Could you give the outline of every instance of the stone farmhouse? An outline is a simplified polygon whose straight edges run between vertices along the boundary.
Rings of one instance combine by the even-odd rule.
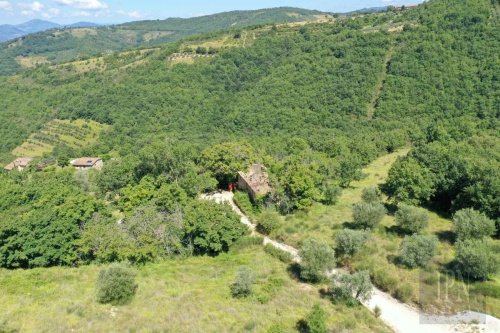
[[[5,170],[10,171],[15,170],[22,171],[26,169],[33,160],[33,158],[29,157],[21,157],[23,158],[18,158],[4,167]]]
[[[250,168],[246,173],[242,172],[238,172],[238,187],[240,190],[247,191],[253,201],[257,200],[258,196],[264,196],[269,193],[271,189],[269,183],[269,178],[266,169],[263,165],[259,164],[253,164]]]

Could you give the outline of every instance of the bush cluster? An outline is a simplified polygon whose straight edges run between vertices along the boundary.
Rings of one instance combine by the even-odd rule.
[[[235,280],[230,286],[232,297],[245,297],[251,295],[252,289],[254,282],[254,278],[253,273],[251,269],[243,265],[238,271]]]
[[[123,305],[129,303],[132,299],[136,292],[138,287],[135,281],[135,273],[130,269],[126,267],[118,265],[113,265],[109,267],[102,269],[99,273],[96,284],[97,296],[98,303],[117,305]]]

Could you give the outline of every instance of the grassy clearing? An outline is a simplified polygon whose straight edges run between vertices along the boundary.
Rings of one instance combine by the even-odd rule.
[[[365,177],[360,181],[353,182],[350,188],[344,190],[336,204],[331,206],[327,206],[320,204],[315,204],[311,209],[306,212],[300,212],[286,217],[284,223],[285,227],[279,237],[295,246],[299,246],[300,242],[306,238],[310,237],[332,242],[333,238],[337,231],[343,228],[343,224],[352,220],[352,205],[361,200],[361,196],[363,188],[382,184],[387,177],[389,169],[399,156],[407,155],[408,149],[406,149],[380,157],[363,170]]]
[[[73,73],[82,74],[94,70],[102,70],[106,69],[103,56],[102,57],[94,58],[86,60],[76,61],[71,62],[66,64],[52,66],[52,68],[60,71],[61,72],[67,71]]]
[[[397,233],[394,216],[386,215],[381,224],[373,233],[372,238],[366,249],[354,258],[350,264],[355,270],[370,269],[373,280],[378,286],[404,301],[416,304],[427,311],[436,313],[449,311],[454,312],[466,310],[474,310],[500,316],[499,277],[495,278],[491,281],[467,284],[444,273],[444,269],[453,259],[455,255],[452,239],[453,235],[451,221],[429,210],[429,224],[424,233],[437,235],[440,240],[437,254],[426,270],[403,268],[395,263],[403,236]],[[366,176],[363,180],[353,183],[351,188],[344,190],[337,204],[330,206],[316,204],[308,211],[289,216],[283,219],[283,228],[275,235],[293,246],[300,246],[301,241],[308,238],[322,239],[335,246],[334,236],[352,221],[352,205],[360,201],[363,188],[383,184],[391,166],[399,156],[405,155],[409,150],[402,150],[395,153],[383,156],[375,161],[362,171]]]
[[[266,254],[259,245],[214,258],[206,257],[194,257],[183,261],[173,260],[137,268],[138,293],[130,305],[118,307],[98,304],[95,300],[94,286],[100,266],[87,266],[79,268],[58,268],[9,271],[0,270],[0,284],[2,288],[0,295],[0,322],[6,320],[9,327],[27,331],[57,332],[61,331],[90,332],[150,332],[154,331],[175,332],[265,332],[274,324],[282,324],[286,332],[293,332],[298,321],[304,318],[315,303],[320,303],[328,314],[328,326],[335,331],[390,332],[381,322],[361,306],[351,308],[341,305],[334,305],[328,300],[320,297],[318,290],[307,285],[303,285],[290,278],[286,270],[286,265]],[[257,279],[253,295],[248,298],[238,299],[231,298],[229,287],[241,265],[250,266]]]
[[[39,65],[45,64],[49,63],[49,62],[46,57],[42,56],[31,56],[27,57],[21,56],[19,56],[15,58],[19,65],[20,65],[24,68],[33,68]]]
[[[95,28],[73,28],[75,29],[71,29],[70,31],[72,35],[78,38],[83,38],[88,35],[95,36],[97,36],[97,29]]]
[[[226,35],[219,36],[201,41],[188,41],[183,44],[181,49],[195,49],[199,47],[202,47],[207,49],[210,48],[218,49],[236,47],[243,47],[244,39],[243,33],[241,38],[234,38],[234,35],[230,34],[224,34]]]
[[[145,33],[143,36],[144,40],[147,42],[164,37],[168,36],[173,34],[175,32],[169,31],[152,31]]]
[[[56,119],[49,122],[38,132],[33,134],[21,145],[13,150],[12,154],[15,156],[36,157],[40,157],[47,153],[50,153],[57,144],[64,144],[74,148],[81,148],[97,142],[100,133],[110,126],[101,124],[94,121],[79,119],[73,121]]]

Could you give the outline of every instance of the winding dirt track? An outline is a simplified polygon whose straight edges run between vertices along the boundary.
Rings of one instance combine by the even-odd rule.
[[[398,333],[474,333],[478,332],[491,333],[500,333],[500,320],[494,317],[485,314],[474,312],[465,312],[451,316],[442,316],[428,315],[421,312],[417,309],[408,305],[398,301],[390,295],[374,287],[371,299],[362,304],[372,312],[376,305],[381,309],[381,314],[380,318],[391,328]],[[256,226],[251,221],[239,208],[235,203],[233,199],[233,193],[229,192],[220,192],[208,195],[203,195],[201,199],[214,201],[218,203],[228,203],[232,208],[241,218],[241,222],[249,227],[255,235],[259,233],[256,230]],[[264,244],[270,244],[278,248],[291,254],[295,262],[300,263],[300,257],[297,249],[285,244],[276,241],[266,236],[260,234],[264,239]],[[330,273],[334,274],[338,271],[335,270]]]

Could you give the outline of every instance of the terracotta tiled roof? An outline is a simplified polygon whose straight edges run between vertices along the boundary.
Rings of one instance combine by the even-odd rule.
[[[70,163],[75,167],[90,167],[94,166],[97,162],[101,160],[101,158],[95,157],[82,157],[84,158],[80,158],[73,161]]]

